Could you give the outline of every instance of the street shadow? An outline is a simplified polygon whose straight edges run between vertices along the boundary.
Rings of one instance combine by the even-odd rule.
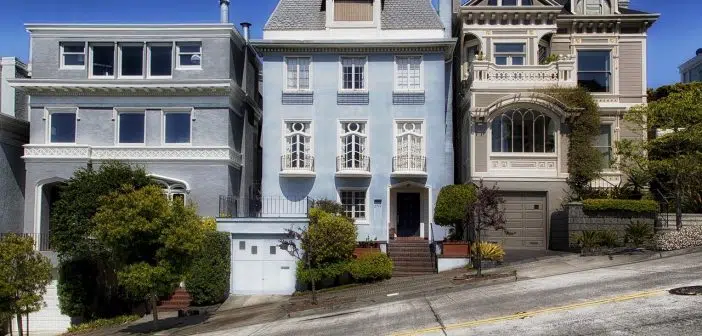
[[[158,321],[152,321],[131,325],[121,330],[123,332],[134,334],[149,334],[165,330],[173,329],[177,329],[194,325],[200,324],[208,320],[212,316],[205,312],[204,314],[191,316],[177,317],[178,316],[161,319]]]

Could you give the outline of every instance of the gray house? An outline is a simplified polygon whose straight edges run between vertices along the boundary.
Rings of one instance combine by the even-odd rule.
[[[695,52],[695,57],[691,58],[679,66],[679,71],[681,78],[681,83],[688,83],[698,81],[702,81],[702,47]]]
[[[31,78],[10,80],[10,85],[31,95],[30,113],[31,131],[29,144],[25,146],[26,182],[23,232],[39,234],[43,242],[52,229],[49,217],[51,206],[57,196],[56,187],[71,176],[76,169],[110,160],[120,160],[143,166],[163,187],[164,193],[171,199],[197,204],[201,216],[219,216],[220,196],[231,205],[225,211],[238,212],[237,198],[254,190],[260,171],[257,161],[262,99],[258,84],[261,65],[248,42],[248,24],[241,35],[228,21],[228,1],[221,1],[222,22],[214,24],[181,24],[159,25],[129,24],[30,24],[26,26],[31,38]]]
[[[7,232],[23,232],[24,199],[25,185],[24,163],[22,159],[23,150],[22,146],[29,142],[28,104],[28,96],[9,85],[9,80],[28,77],[28,71],[26,65],[13,57],[5,57],[0,60],[0,235]]]

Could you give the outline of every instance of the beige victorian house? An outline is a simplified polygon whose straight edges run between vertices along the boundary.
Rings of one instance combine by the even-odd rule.
[[[634,105],[646,103],[646,65],[647,31],[660,15],[629,9],[629,1],[617,0],[471,0],[456,9],[460,56],[458,68],[468,104],[459,113],[457,120],[460,144],[456,151],[458,176],[462,182],[484,181],[494,183],[503,191],[506,202],[508,229],[516,234],[509,236],[490,232],[490,240],[502,242],[505,246],[513,248],[548,249],[552,219],[561,208],[567,194],[569,132],[566,121],[574,114],[568,107],[546,95],[533,92],[538,88],[584,86],[593,94],[600,107],[601,122],[600,135],[594,144],[604,155],[601,180],[593,181],[594,186],[612,186],[621,183],[622,175],[616,168],[613,146],[618,139],[642,137],[641,132],[628,128],[623,119],[624,113]]]

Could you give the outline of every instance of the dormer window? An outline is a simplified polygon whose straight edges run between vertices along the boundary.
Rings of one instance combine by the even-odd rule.
[[[533,4],[533,0],[488,0],[487,3],[488,6],[532,6]]]
[[[334,0],[334,20],[338,22],[373,22],[373,0]]]
[[[578,14],[589,15],[607,15],[611,13],[611,8],[609,0],[576,0],[575,12]]]

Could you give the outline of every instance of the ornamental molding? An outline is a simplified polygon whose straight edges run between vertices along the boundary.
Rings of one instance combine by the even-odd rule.
[[[579,114],[582,109],[569,107],[557,99],[547,94],[536,92],[525,92],[506,95],[492,103],[489,107],[481,108],[473,108],[471,116],[480,121],[484,121],[492,116],[505,110],[516,104],[526,104],[535,105],[557,114],[563,119],[573,118]]]
[[[28,94],[38,96],[228,96],[232,94],[240,94],[241,88],[231,80],[208,80],[186,81],[164,80],[155,81],[147,79],[136,80],[102,79],[69,80],[47,79],[30,79],[16,79],[8,80],[11,86]]]
[[[555,170],[557,166],[557,159],[547,160],[534,160],[516,159],[511,160],[491,160],[491,165],[492,169],[496,170],[503,169],[529,169],[533,170],[537,169],[540,170]]]
[[[228,162],[235,166],[242,166],[242,154],[229,147],[107,147],[72,145],[25,145],[24,159],[62,159],[85,160],[114,160],[137,161],[217,161]]]

